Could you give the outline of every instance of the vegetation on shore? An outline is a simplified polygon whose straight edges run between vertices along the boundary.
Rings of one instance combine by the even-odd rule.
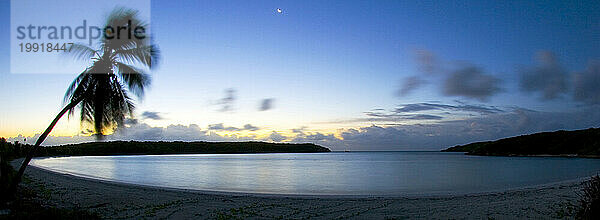
[[[596,175],[589,180],[584,183],[584,187],[580,196],[579,205],[579,209],[576,215],[577,219],[600,219],[600,176]]]
[[[189,154],[212,153],[297,153],[330,152],[330,149],[313,144],[297,144],[254,142],[158,142],[119,141],[112,142],[95,142],[47,147],[42,147],[37,150],[36,156],[75,156],[92,155],[96,156],[105,155],[128,155],[151,154]],[[14,143],[7,142],[5,138],[0,138],[0,195],[0,210],[5,209],[11,210],[10,215],[0,215],[0,219],[6,218],[31,219],[45,218],[54,219],[93,219],[97,216],[84,210],[73,210],[44,207],[34,200],[38,195],[36,189],[18,188],[16,193],[18,194],[14,200],[5,195],[11,194],[9,186],[17,174],[9,162],[14,159],[25,157],[33,146],[28,144]]]
[[[172,154],[200,154],[217,153],[221,154],[244,153],[307,153],[330,152],[328,148],[309,143],[296,144],[288,143],[245,142],[184,142],[180,141],[170,142],[161,141],[157,142],[125,141],[115,141],[111,142],[94,142],[44,147],[38,149],[35,155],[39,157],[52,156],[87,156],[120,155],[149,155]],[[25,157],[33,146],[28,144],[14,143],[7,142],[5,138],[0,138],[0,189],[5,189],[12,180],[12,168],[9,163],[13,159]]]
[[[43,205],[39,202],[41,193],[38,188],[22,187],[17,188],[15,192],[10,191],[10,185],[16,177],[17,173],[10,164],[13,159],[25,157],[31,148],[31,145],[24,145],[17,142],[13,143],[7,142],[5,138],[0,138],[0,219],[100,219],[97,215],[81,209],[77,210],[52,207],[48,207]]]
[[[600,157],[600,128],[589,128],[589,129],[570,131],[566,131],[562,130],[553,132],[545,132],[508,138],[493,141],[479,142],[463,145],[456,146],[443,150],[445,152],[465,152],[470,155],[505,156],[551,155],[563,156],[596,157]]]
[[[117,155],[164,154],[191,154],[214,153],[224,154],[237,153],[303,153],[330,152],[330,149],[313,144],[307,143],[300,144],[282,143],[250,142],[184,142],[180,141],[170,142],[158,141],[160,142],[120,141],[114,141],[110,142],[95,142],[47,147],[42,148],[38,151],[37,156],[75,156],[88,155],[92,156],[109,155]]]

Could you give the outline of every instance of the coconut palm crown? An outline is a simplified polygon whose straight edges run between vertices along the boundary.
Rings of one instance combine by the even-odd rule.
[[[92,64],[81,73],[77,77],[68,88],[64,98],[64,104],[77,103],[76,108],[80,109],[80,118],[82,123],[92,124],[97,138],[101,138],[105,132],[113,130],[122,125],[126,116],[132,116],[134,108],[130,92],[142,99],[145,89],[150,85],[151,77],[145,72],[156,66],[159,58],[159,52],[156,46],[151,43],[149,37],[138,38],[122,33],[117,37],[115,29],[119,27],[132,28],[147,26],[139,19],[137,10],[118,8],[111,12],[107,19],[104,31],[97,50],[83,44],[74,44],[68,54],[78,59],[92,60]],[[69,115],[73,115],[75,107],[69,110]]]

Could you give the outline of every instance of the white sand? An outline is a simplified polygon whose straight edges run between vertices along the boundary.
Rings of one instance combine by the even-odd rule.
[[[214,193],[160,188],[118,183],[84,178],[54,172],[31,166],[27,169],[26,175],[29,181],[25,181],[24,186],[38,189],[41,203],[49,206],[69,208],[83,208],[97,213],[106,218],[163,218],[186,219],[230,217],[248,219],[268,219],[273,218],[296,219],[332,219],[336,218],[367,219],[399,219],[408,218],[440,219],[473,219],[556,218],[561,217],[570,206],[577,203],[577,193],[582,189],[581,181],[572,181],[531,188],[495,193],[472,195],[426,197],[397,197],[393,198],[377,197],[303,197],[225,193]]]

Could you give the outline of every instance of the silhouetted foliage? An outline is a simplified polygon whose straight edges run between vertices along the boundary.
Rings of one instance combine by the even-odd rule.
[[[77,107],[80,109],[80,121],[92,124],[97,137],[101,138],[106,129],[113,129],[122,125],[126,116],[131,116],[135,107],[130,96],[130,92],[141,98],[146,88],[150,83],[151,79],[144,69],[151,69],[155,67],[159,58],[159,52],[158,47],[150,42],[150,36],[142,38],[128,37],[107,39],[103,37],[99,48],[95,49],[83,44],[74,44],[67,53],[77,59],[92,60],[92,65],[85,69],[72,83],[67,90],[64,99],[65,103],[78,103]],[[138,11],[131,9],[117,8],[108,15],[105,27],[123,27],[127,26],[138,27],[146,27],[145,23],[138,18]],[[70,108],[69,115],[74,114],[74,108]]]
[[[581,197],[579,201],[580,207],[577,213],[577,219],[600,219],[600,176],[597,175],[592,177],[589,181],[584,182],[584,186]]]
[[[221,154],[244,153],[305,153],[330,152],[330,149],[310,143],[302,143],[298,144],[288,143],[245,142],[206,142],[202,141],[196,142],[186,142],[178,141],[170,142],[160,141],[156,142],[144,141],[113,141],[111,142],[92,142],[77,144],[70,144],[66,145],[41,147],[37,152],[35,156],[41,157],[50,156],[92,156],[115,155],[149,155],[172,154],[203,154],[216,153]],[[3,155],[6,154],[8,158],[16,158],[26,156],[27,150],[33,145],[23,145],[17,146],[9,142],[2,152]]]
[[[253,142],[183,142],[179,141],[173,142],[165,142],[161,141],[157,142],[121,141],[115,141],[111,142],[95,142],[67,145],[47,147],[41,148],[37,155],[40,156],[73,156],[92,155],[96,156],[103,155],[117,155],[166,154],[191,154],[214,153],[300,153],[323,152],[330,152],[330,149],[313,144],[299,144],[277,143]]]
[[[466,145],[461,145],[449,148],[442,151],[451,152],[466,152],[471,155],[517,156],[534,155],[565,155],[588,156],[593,157],[600,156],[600,128],[590,128],[584,130],[545,132],[508,138],[492,141],[471,143]]]
[[[17,142],[13,143],[6,142],[6,139],[0,137],[0,194],[3,195],[0,201],[7,199],[4,195],[8,195],[9,191],[9,187],[14,178],[16,173],[10,164],[10,161],[16,158],[23,157],[26,155],[30,148],[30,145],[24,145]]]
[[[39,189],[32,187],[21,187],[15,193],[19,195],[14,198],[9,197],[14,192],[9,192],[10,188],[10,184],[17,173],[9,163],[13,159],[24,157],[27,153],[31,145],[24,145],[17,142],[13,143],[8,143],[4,138],[0,138],[0,167],[1,171],[0,176],[0,210],[8,209],[11,213],[4,215],[0,215],[0,219],[99,219],[99,215],[83,210],[68,209],[52,207],[46,207],[40,204],[38,196],[40,194]]]

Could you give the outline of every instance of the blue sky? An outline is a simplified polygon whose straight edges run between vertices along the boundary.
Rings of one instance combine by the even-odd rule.
[[[259,1],[202,1],[178,2],[152,0],[151,25],[154,40],[161,48],[162,58],[159,68],[153,72],[152,88],[138,105],[138,122],[113,135],[114,139],[171,140],[257,140],[319,143],[336,149],[389,150],[438,149],[451,145],[547,130],[583,128],[600,125],[600,116],[596,115],[599,91],[588,84],[598,82],[597,62],[600,58],[600,6],[592,1],[513,1]],[[65,90],[76,74],[10,74],[10,1],[0,1],[0,27],[4,30],[0,36],[0,95],[5,106],[0,111],[0,136],[14,137],[20,134],[29,137],[41,132],[60,109]],[[82,134],[78,118],[64,118],[53,133],[47,144],[87,141],[92,139]],[[397,111],[406,105],[426,109],[417,111]],[[261,111],[259,107],[265,99],[271,100],[269,110]],[[398,95],[411,78],[413,83],[407,93]],[[231,106],[230,111],[221,111],[225,105]],[[243,129],[246,124],[258,129]],[[480,109],[499,109],[499,111],[484,111]]]

